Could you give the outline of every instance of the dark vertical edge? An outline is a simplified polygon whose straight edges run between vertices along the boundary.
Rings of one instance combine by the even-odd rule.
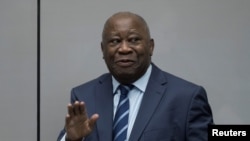
[[[37,0],[37,141],[40,141],[40,0]]]

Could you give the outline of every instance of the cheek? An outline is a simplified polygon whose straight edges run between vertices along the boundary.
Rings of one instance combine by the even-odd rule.
[[[102,51],[104,57],[105,57],[109,56],[109,52],[110,52],[108,48],[109,47],[105,47]]]
[[[114,51],[110,49],[108,50],[103,51],[103,58],[107,61],[105,62],[110,62],[108,63],[112,62],[113,58],[114,59],[115,52],[114,54]]]
[[[139,48],[137,51],[138,58],[139,57],[141,57],[141,59],[145,59],[149,57],[149,55],[150,57],[152,53],[150,49],[143,48]]]

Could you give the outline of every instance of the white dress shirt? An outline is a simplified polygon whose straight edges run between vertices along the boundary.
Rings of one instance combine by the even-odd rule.
[[[127,135],[127,140],[129,139],[134,123],[142,101],[143,95],[145,92],[150,76],[152,70],[152,66],[150,65],[147,70],[145,74],[139,79],[133,83],[134,87],[133,89],[129,91],[128,95],[129,99],[130,107],[134,107],[129,109],[129,117]],[[113,115],[115,115],[115,114],[119,100],[120,94],[120,90],[119,92],[118,88],[120,84],[114,77],[112,77],[112,81],[114,97],[113,99],[114,105],[113,109],[114,113]],[[65,141],[66,133],[61,140],[61,141]]]

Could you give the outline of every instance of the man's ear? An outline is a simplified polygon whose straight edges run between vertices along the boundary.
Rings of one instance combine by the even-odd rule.
[[[102,58],[104,59],[104,49],[103,42],[100,43],[103,56]]]
[[[151,38],[150,41],[150,56],[154,55],[153,54],[154,48],[154,39]]]
[[[102,52],[103,50],[103,42],[100,43],[101,47]]]

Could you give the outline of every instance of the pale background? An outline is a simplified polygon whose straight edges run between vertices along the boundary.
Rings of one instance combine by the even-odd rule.
[[[37,68],[37,56],[36,51],[37,39],[36,35],[37,35],[36,29],[37,25],[36,18],[36,1],[32,0],[0,0],[0,141],[35,141],[37,132],[36,114],[37,112],[37,75],[36,76]]]
[[[71,88],[97,77],[107,71],[102,56],[100,46],[102,28],[105,21],[112,14],[119,11],[129,11],[137,13],[146,19],[151,30],[151,34],[155,41],[155,49],[153,57],[153,62],[164,70],[205,87],[213,112],[215,123],[220,124],[250,124],[250,74],[250,0],[130,0],[120,1],[114,0],[72,0],[41,0],[41,126],[41,141],[48,141],[55,140],[64,125],[64,118],[66,114],[66,106],[69,101]],[[36,42],[37,27],[36,14],[36,1],[28,0],[0,0],[0,7],[0,113],[0,140],[13,141],[13,140],[28,141],[36,141],[36,100],[37,96],[36,91],[36,68],[37,51]]]

